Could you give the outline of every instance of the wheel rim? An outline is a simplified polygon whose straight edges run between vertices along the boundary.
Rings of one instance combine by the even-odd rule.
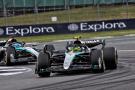
[[[10,61],[13,61],[14,59],[14,54],[10,54]]]
[[[98,64],[100,69],[102,68],[102,61],[100,57],[98,60]]]
[[[115,50],[115,63],[118,64],[118,57],[116,47]]]
[[[3,60],[6,65],[7,62],[6,58],[7,54],[5,53]]]
[[[10,57],[10,61],[9,62],[13,61],[14,59],[14,54],[10,54],[9,59]],[[7,64],[8,64],[8,61],[6,57],[8,55],[6,54],[4,59],[4,63]]]

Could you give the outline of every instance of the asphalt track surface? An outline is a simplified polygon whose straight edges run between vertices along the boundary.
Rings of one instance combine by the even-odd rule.
[[[51,77],[44,78],[40,78],[36,75],[34,73],[35,63],[25,64],[16,65],[8,67],[4,66],[0,66],[0,90],[135,90],[135,37],[129,36],[131,37],[125,37],[127,36],[124,37],[118,37],[107,39],[106,38],[106,42],[107,46],[113,46],[117,48],[119,57],[118,60],[119,60],[118,65],[118,69],[116,70],[107,70],[103,73],[99,73],[83,72],[77,73],[63,74],[55,73],[51,74]],[[65,42],[60,42],[60,44],[59,48],[60,48],[66,44]],[[55,42],[55,44],[58,44],[58,42]]]

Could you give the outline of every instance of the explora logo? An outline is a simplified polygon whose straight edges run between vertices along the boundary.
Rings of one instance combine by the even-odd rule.
[[[22,28],[8,27],[6,29],[6,35],[19,35],[23,36],[32,34],[36,34],[47,33],[54,33],[55,31],[53,27],[34,27],[30,26],[27,28]]]
[[[124,22],[112,23],[107,23],[103,22],[99,24],[91,24],[85,23],[81,23],[80,26],[81,31],[85,31],[92,30],[96,32],[96,31],[104,29],[118,29],[116,28],[122,29],[127,27],[125,23]]]

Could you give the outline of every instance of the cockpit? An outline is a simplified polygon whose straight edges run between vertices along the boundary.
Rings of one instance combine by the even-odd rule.
[[[23,47],[25,45],[23,43],[19,42],[15,42],[10,45],[16,48]]]
[[[71,51],[76,52],[80,52],[87,51],[87,46],[83,45],[73,44],[71,44],[66,47],[66,48],[69,53]]]

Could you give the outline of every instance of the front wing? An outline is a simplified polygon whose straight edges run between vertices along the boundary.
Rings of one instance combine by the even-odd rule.
[[[40,73],[49,72],[66,72],[79,71],[91,71],[91,69],[94,67],[92,65],[70,65],[72,66],[68,69],[64,69],[62,65],[60,66],[54,66],[48,67],[50,68],[36,70],[35,74],[36,73]],[[94,65],[95,69],[99,69],[99,67],[97,64],[95,67]]]

